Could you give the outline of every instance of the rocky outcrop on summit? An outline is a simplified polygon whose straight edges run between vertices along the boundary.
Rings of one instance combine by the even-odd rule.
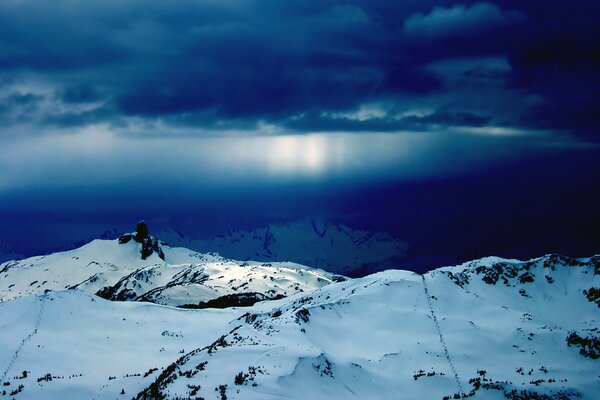
[[[255,302],[283,297],[311,291],[345,278],[331,273],[288,262],[275,262],[269,263],[229,260],[214,254],[201,254],[185,248],[174,248],[149,235],[146,224],[140,223],[136,232],[120,236],[120,240],[95,240],[75,250],[0,264],[0,302],[34,294],[41,294],[48,290],[56,291],[74,289],[97,295],[108,300],[153,302],[164,305],[197,308],[250,305]]]
[[[138,243],[142,244],[141,253],[141,259],[144,260],[154,253],[156,253],[163,261],[165,258],[164,253],[162,249],[159,245],[159,240],[155,237],[150,235],[146,222],[143,220],[136,225],[136,232],[122,235],[118,239],[120,244],[125,244],[132,240]]]
[[[440,268],[435,272],[445,274],[456,284],[465,288],[473,281],[480,281],[486,284],[519,288],[522,296],[528,284],[541,280],[551,285],[555,282],[557,274],[561,274],[563,269],[580,269],[586,274],[600,275],[600,256],[597,255],[587,259],[577,259],[555,254],[551,254],[527,261],[512,260],[495,257],[487,257],[479,260],[468,262],[456,267],[450,267]],[[592,286],[587,299],[592,302],[596,302],[596,292]]]

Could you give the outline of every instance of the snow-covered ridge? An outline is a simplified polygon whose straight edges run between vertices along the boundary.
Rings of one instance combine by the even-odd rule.
[[[598,301],[589,297],[590,289],[600,286],[600,255],[586,260],[550,255],[526,262],[489,258],[420,275],[405,271],[388,271],[324,287],[312,293],[256,306],[231,326],[231,330],[210,345],[194,350],[167,367],[159,377],[136,397],[155,396],[190,398],[193,388],[194,395],[217,399],[221,393],[229,399],[274,399],[279,397],[325,399],[371,398],[442,399],[470,397],[488,399],[594,399],[598,392],[598,359],[600,352]]]
[[[122,244],[117,240],[95,240],[75,250],[0,264],[0,302],[32,294],[40,294],[47,290],[57,291],[69,289],[79,289],[91,294],[98,294],[110,300],[148,301],[166,305],[179,305],[200,306],[207,302],[216,300],[224,296],[235,304],[237,295],[241,296],[239,300],[243,303],[286,296],[300,292],[310,291],[343,278],[323,271],[287,262],[280,263],[240,262],[226,259],[214,254],[202,254],[183,248],[172,248],[163,244],[164,261],[156,251],[143,260],[140,256],[143,244],[132,240]]]
[[[244,230],[234,230],[209,238],[194,238],[173,229],[166,229],[155,233],[157,238],[173,247],[183,247],[201,253],[217,253],[226,258],[245,261],[250,260],[268,262],[288,261],[348,276],[364,276],[376,271],[399,267],[407,258],[408,244],[395,238],[384,232],[377,232],[355,229],[344,225],[315,220],[306,219],[284,224],[272,224],[266,227]],[[55,248],[51,253],[72,250],[91,242],[92,237]],[[102,233],[98,238],[107,240],[116,239],[122,236],[122,232],[114,228]],[[0,244],[0,262],[16,259],[23,257],[13,253],[2,255],[2,248]]]

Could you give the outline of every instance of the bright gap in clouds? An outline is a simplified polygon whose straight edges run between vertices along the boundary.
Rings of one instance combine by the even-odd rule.
[[[508,135],[475,134],[474,130],[464,131],[381,133],[358,134],[350,133],[318,133],[301,135],[215,136],[148,137],[115,133],[95,126],[74,134],[50,135],[9,142],[0,163],[0,168],[9,172],[0,177],[0,189],[54,186],[111,186],[134,181],[151,185],[196,184],[229,185],[276,181],[338,179],[354,183],[388,178],[406,180],[443,176],[474,171],[489,165],[547,149],[547,139],[537,135],[514,134]],[[561,141],[558,146],[570,146],[570,141]]]

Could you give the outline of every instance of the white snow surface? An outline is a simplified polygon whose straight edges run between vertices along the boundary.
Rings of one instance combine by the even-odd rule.
[[[463,394],[480,399],[597,399],[600,392],[600,360],[581,354],[578,345],[568,346],[566,339],[572,331],[585,338],[599,337],[600,310],[596,301],[585,294],[600,286],[600,255],[584,260],[551,255],[525,262],[491,257],[421,275],[407,271],[392,270],[328,285],[283,299],[261,302],[246,308],[186,310],[142,302],[111,302],[76,289],[27,295],[0,303],[0,381],[9,382],[0,398],[47,399],[124,399],[137,398],[198,399],[441,399]],[[9,394],[23,385],[20,393]],[[143,377],[152,368],[158,369]]]
[[[0,398],[43,399],[129,399],[140,389],[156,378],[164,366],[183,354],[199,346],[208,345],[224,331],[228,331],[230,322],[242,313],[235,309],[197,311],[180,309],[139,302],[111,302],[78,290],[71,290],[23,297],[0,304],[0,378],[11,385],[0,387],[0,393],[5,389],[8,394],[23,384],[23,391],[15,396],[0,395]],[[126,392],[124,396],[118,395],[124,387]],[[27,377],[21,379],[23,371],[27,371]],[[145,376],[153,368],[159,368]],[[50,380],[44,379],[49,374]]]
[[[201,254],[188,249],[162,246],[165,256],[164,262],[154,253],[145,260],[140,259],[141,244],[132,241],[120,245],[117,240],[95,240],[75,250],[0,264],[0,302],[32,294],[40,294],[47,290],[57,291],[76,288],[93,295],[103,288],[110,288],[110,300],[143,300],[166,305],[196,304],[229,295],[245,293],[259,293],[269,298],[286,296],[300,292],[310,291],[343,278],[330,273],[289,262],[265,263],[248,261],[242,262],[226,259],[215,254]]]

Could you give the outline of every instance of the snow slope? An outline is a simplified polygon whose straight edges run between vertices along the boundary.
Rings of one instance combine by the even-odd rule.
[[[423,276],[405,271],[388,271],[328,286],[306,295],[299,295],[274,303],[262,303],[240,319],[233,329],[210,345],[191,352],[173,364],[137,398],[146,396],[187,397],[197,384],[202,388],[194,395],[209,399],[274,399],[283,397],[301,399],[439,399],[466,396],[487,399],[540,399],[597,398],[600,388],[600,360],[581,355],[577,346],[567,346],[566,338],[574,331],[592,341],[598,337],[599,307],[582,292],[600,284],[600,257],[581,261],[550,256],[527,263],[490,258],[454,268],[437,270]],[[201,364],[204,369],[196,373],[194,367]]]
[[[99,294],[110,300],[142,300],[168,305],[198,304],[230,295],[247,294],[258,294],[260,298],[274,298],[311,290],[344,278],[322,271],[287,262],[266,264],[257,262],[237,262],[212,254],[201,254],[188,249],[163,246],[165,257],[164,261],[154,253],[145,260],[140,259],[141,244],[132,241],[120,245],[117,240],[95,240],[75,250],[0,264],[0,302],[31,294],[39,294],[47,290],[79,289],[91,294]]]
[[[407,244],[391,237],[390,234],[351,229],[347,226],[311,220],[302,220],[291,223],[269,226],[248,231],[238,230],[219,235],[207,240],[190,238],[174,230],[166,230],[158,233],[158,237],[172,245],[186,247],[201,252],[216,252],[225,257],[242,260],[275,261],[286,260],[346,275],[364,275],[377,270],[392,268],[406,257]]]
[[[186,310],[139,302],[112,302],[75,290],[26,296],[0,303],[0,381],[10,382],[1,398],[70,399],[190,398],[219,399],[442,399],[461,395],[482,399],[596,399],[600,389],[600,360],[591,356],[600,355],[599,322],[600,255],[587,259],[573,259],[552,255],[525,262],[491,257],[421,275],[407,271],[389,270],[362,278],[326,285],[309,293],[298,293],[285,299],[263,302],[244,308]],[[10,396],[22,384],[22,392]],[[158,368],[145,378],[143,373]]]
[[[159,375],[161,368],[191,349],[209,344],[224,331],[229,330],[229,323],[242,313],[235,309],[195,311],[161,306],[148,303],[112,302],[90,295],[78,290],[72,290],[24,297],[0,304],[0,381],[10,383],[5,386],[0,386],[0,399],[129,399]],[[9,396],[22,385],[22,392]],[[1,394],[6,389],[6,396]]]

